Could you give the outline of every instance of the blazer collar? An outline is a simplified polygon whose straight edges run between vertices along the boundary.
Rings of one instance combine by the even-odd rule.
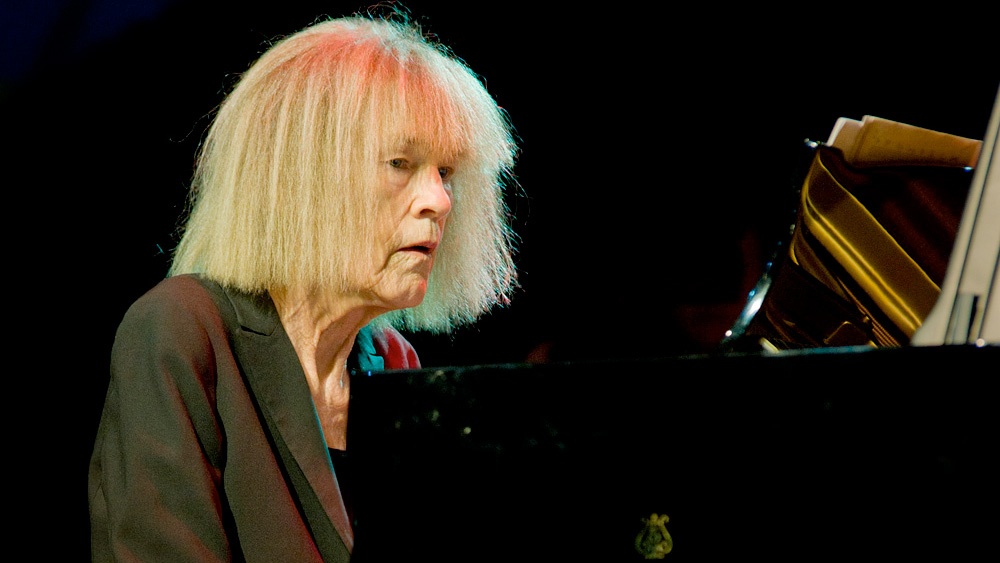
[[[305,487],[311,488],[323,511],[307,503],[301,504],[315,534],[322,534],[323,521],[332,523],[347,549],[353,550],[353,532],[330,459],[318,416],[300,362],[290,341],[282,326],[274,303],[267,294],[251,295],[229,289],[224,289],[235,311],[239,329],[233,331],[234,347],[248,381],[274,434],[288,449],[278,447],[286,467],[296,465],[306,479],[304,483],[292,478],[293,484],[301,499]],[[368,358],[358,358],[361,364],[372,363]],[[317,542],[322,545],[323,540],[317,536]],[[366,340],[359,333],[358,340]]]

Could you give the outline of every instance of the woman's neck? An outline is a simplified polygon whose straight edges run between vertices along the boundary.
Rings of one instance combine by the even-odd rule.
[[[346,449],[346,428],[350,381],[347,365],[357,334],[372,319],[361,309],[344,308],[344,300],[322,298],[304,291],[283,290],[270,292],[281,321],[299,359],[322,424],[328,446],[339,449]]]

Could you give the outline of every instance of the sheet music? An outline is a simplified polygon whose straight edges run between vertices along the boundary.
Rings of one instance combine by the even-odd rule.
[[[866,115],[860,120],[841,117],[837,121],[826,144],[841,149],[847,162],[855,166],[877,166],[914,164],[962,167],[976,167],[983,141],[928,129],[871,115]]]

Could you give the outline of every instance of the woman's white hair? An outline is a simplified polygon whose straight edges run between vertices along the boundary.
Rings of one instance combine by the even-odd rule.
[[[375,179],[381,153],[415,139],[457,164],[451,182],[453,206],[423,302],[417,307],[386,313],[372,324],[443,333],[472,322],[495,305],[507,303],[517,283],[513,259],[514,238],[503,191],[512,184],[516,148],[509,119],[487,91],[479,77],[447,49],[426,36],[406,19],[355,16],[325,20],[278,41],[245,72],[219,109],[202,146],[191,187],[189,211],[169,274],[196,273],[249,293],[299,286],[344,291],[355,279],[350,270],[373,260]]]

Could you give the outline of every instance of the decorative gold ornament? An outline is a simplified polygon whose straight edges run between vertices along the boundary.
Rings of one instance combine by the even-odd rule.
[[[644,559],[662,559],[672,550],[673,542],[671,537],[665,526],[669,519],[667,515],[659,515],[654,513],[648,518],[642,518],[643,528],[635,538],[635,548]]]

